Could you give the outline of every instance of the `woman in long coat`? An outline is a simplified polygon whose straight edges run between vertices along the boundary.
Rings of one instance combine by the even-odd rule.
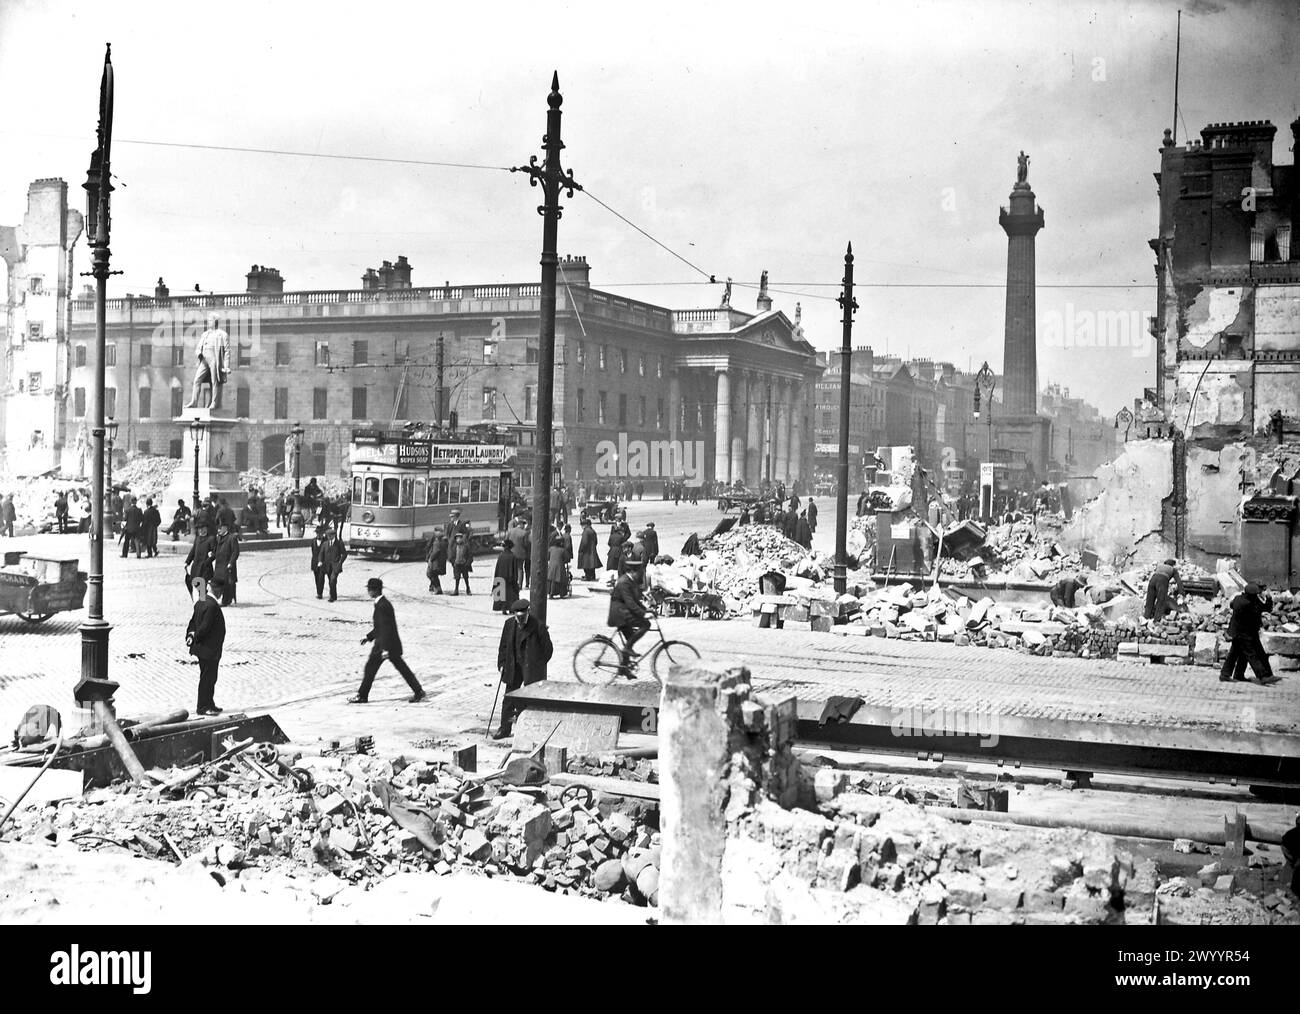
[[[598,540],[597,535],[589,520],[584,520],[582,524],[582,532],[579,543],[577,568],[583,570],[585,581],[595,581],[595,571],[601,567],[602,563],[598,553]]]
[[[610,533],[607,540],[608,551],[606,561],[606,570],[612,572],[618,572],[624,545],[628,536],[625,532],[621,521],[615,521],[611,526]]]
[[[548,597],[563,597],[568,594],[568,575],[565,543],[563,537],[558,534],[551,539],[548,554]]]
[[[517,582],[517,572],[513,550],[513,541],[507,538],[498,556],[495,567],[492,591],[492,607],[494,611],[507,612],[512,604],[519,599],[519,590]]]
[[[440,578],[446,573],[447,563],[447,543],[444,533],[436,530],[431,534],[426,554],[427,567],[426,572],[429,582],[429,591],[435,594],[443,594]]]

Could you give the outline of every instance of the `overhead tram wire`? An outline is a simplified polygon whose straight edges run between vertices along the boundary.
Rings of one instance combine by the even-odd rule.
[[[472,169],[509,172],[511,167],[469,163],[320,152],[314,152],[235,146],[159,141],[136,139],[115,138],[115,143],[169,148],[249,153],[297,157],[317,158],[438,167]]]

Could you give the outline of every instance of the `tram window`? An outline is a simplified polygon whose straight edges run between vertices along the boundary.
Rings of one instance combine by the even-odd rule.
[[[379,501],[379,479],[376,477],[366,477],[365,482],[364,503],[367,505],[378,505]]]
[[[401,497],[400,506],[405,507],[413,506],[413,477],[409,476],[405,476],[401,478]]]
[[[490,501],[493,502],[498,501],[500,497],[499,488],[500,481],[499,478],[492,478],[490,481]]]
[[[423,506],[426,502],[426,479],[423,477],[417,477],[414,481],[413,503],[417,506]]]
[[[353,476],[352,495],[351,499],[353,504],[361,504],[362,500],[362,487],[363,485],[361,476]]]
[[[461,490],[461,503],[467,503],[472,502],[470,495],[471,487],[469,478],[465,477],[460,480]]]
[[[449,489],[447,479],[438,480],[437,498],[436,502],[439,504],[447,504],[449,501]]]
[[[448,479],[448,503],[456,504],[461,502],[461,498],[460,479]]]
[[[397,506],[399,501],[399,489],[400,481],[398,477],[383,478],[383,487],[382,506]]]
[[[470,486],[470,502],[481,502],[481,480],[477,479],[472,479]]]

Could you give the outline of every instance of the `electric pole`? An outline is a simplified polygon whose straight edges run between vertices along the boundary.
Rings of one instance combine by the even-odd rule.
[[[445,369],[444,348],[444,334],[439,332],[436,344],[435,371],[435,412],[436,418],[435,429],[440,432],[443,426],[446,407],[444,403],[444,373]]]
[[[852,317],[858,306],[853,296],[853,258],[851,244],[849,242],[845,257],[844,291],[837,300],[843,311],[843,325],[841,355],[840,429],[839,438],[836,540],[833,584],[836,595],[846,592],[846,554],[848,521],[849,441],[852,343]]]
[[[104,560],[105,452],[105,414],[106,285],[110,272],[110,195],[112,191],[110,157],[113,111],[114,77],[111,61],[111,46],[106,46],[101,85],[97,147],[92,154],[85,189],[87,193],[88,240],[92,253],[92,274],[96,281],[96,338],[92,348],[92,376],[90,414],[93,443],[89,572],[88,577],[88,615],[81,627],[82,653],[81,678],[74,691],[74,698],[80,702],[109,702],[118,684],[108,679],[110,626],[104,619],[103,577]]]
[[[562,97],[555,71],[549,96],[546,133],[542,139],[546,162],[538,167],[536,155],[530,156],[529,165],[510,170],[528,173],[531,186],[542,185],[544,202],[537,210],[544,220],[543,237],[537,387],[536,452],[534,469],[531,555],[530,610],[539,621],[545,623],[547,608],[547,569],[550,534],[550,491],[553,457],[553,392],[555,353],[555,334],[558,221],[563,212],[558,200],[562,188],[570,199],[581,186],[574,181],[571,169],[566,173],[561,169],[560,154],[564,147],[561,138],[561,113]]]

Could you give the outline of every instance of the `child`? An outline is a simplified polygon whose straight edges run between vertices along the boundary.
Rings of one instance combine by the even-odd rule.
[[[465,583],[466,595],[470,596],[469,574],[472,569],[472,557],[469,543],[463,532],[456,532],[451,551],[451,557],[454,579],[454,587],[452,595],[458,595],[460,583],[463,577]]]

